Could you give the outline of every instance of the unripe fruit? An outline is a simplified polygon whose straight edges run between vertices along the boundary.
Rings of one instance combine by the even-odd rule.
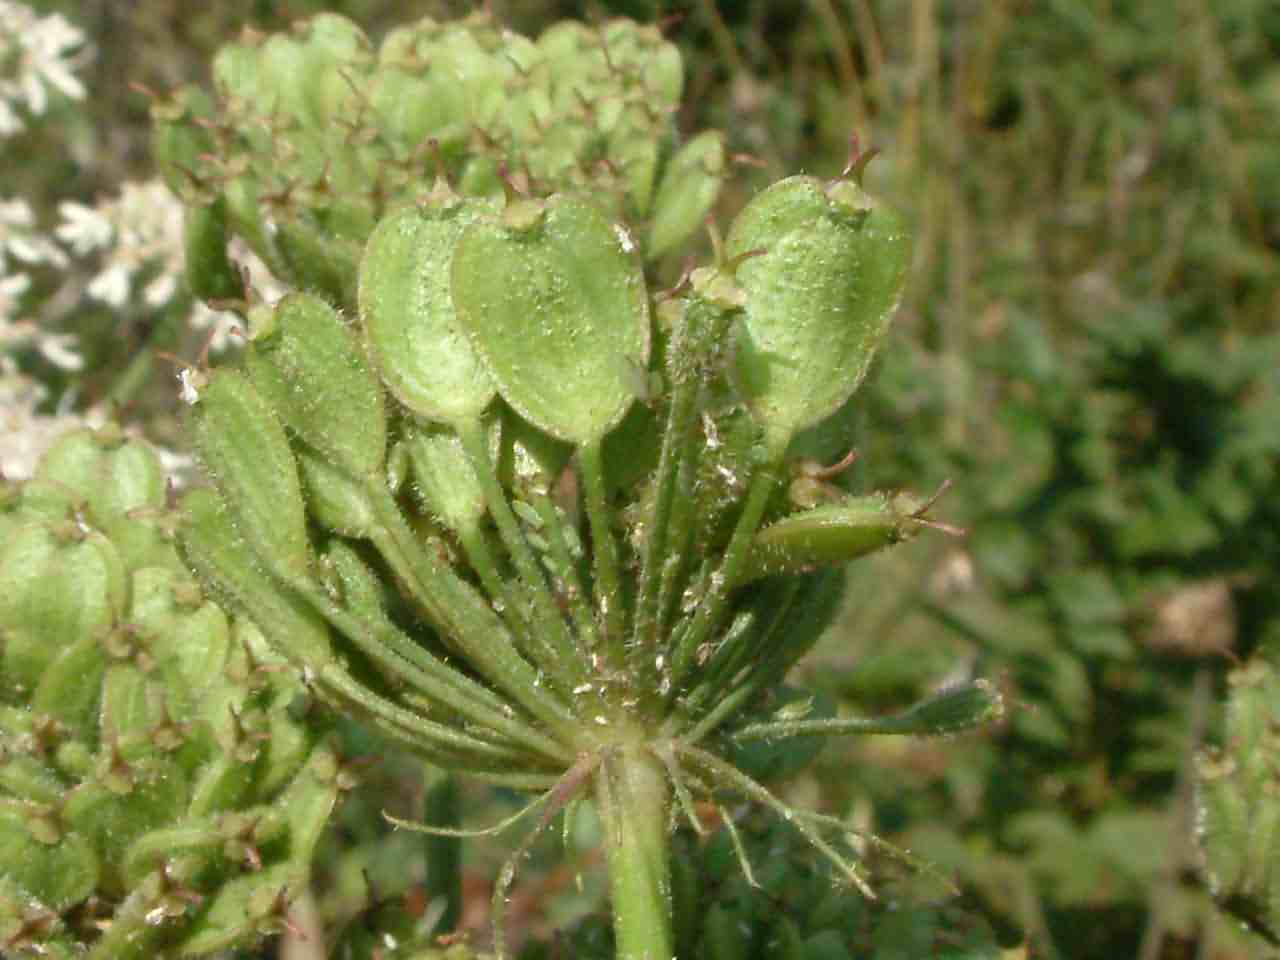
[[[245,907],[253,898],[284,896],[305,884],[314,843],[338,796],[337,785],[315,775],[333,760],[322,726],[301,727],[285,709],[302,689],[296,674],[284,673],[254,627],[233,621],[191,581],[163,533],[175,525],[165,501],[165,474],[152,450],[110,431],[71,434],[51,449],[31,480],[5,509],[14,529],[0,552],[1,718],[5,746],[0,755],[0,934],[5,949],[57,957],[139,957],[163,950],[196,956],[261,937],[268,928]],[[233,809],[272,810],[275,803],[290,812],[253,852],[254,863],[226,856],[216,824]],[[165,892],[176,884],[185,891],[180,898]]]

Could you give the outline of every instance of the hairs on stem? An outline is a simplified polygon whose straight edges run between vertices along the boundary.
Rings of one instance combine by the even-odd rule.
[[[765,787],[735,767],[702,749],[676,740],[673,745],[675,751],[686,757],[696,766],[701,768],[722,787],[729,788],[774,810],[793,826],[820,852],[868,899],[877,899],[857,864],[840,854],[810,823],[806,817],[798,816],[795,810],[776,797]]]

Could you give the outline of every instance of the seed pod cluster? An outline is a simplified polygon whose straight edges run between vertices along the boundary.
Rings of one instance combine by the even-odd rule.
[[[826,420],[849,404],[879,346],[905,281],[909,247],[905,227],[853,179],[792,178],[757,195],[730,226],[728,246],[661,299],[649,288],[645,254],[672,249],[714,197],[722,141],[703,134],[672,158],[665,114],[679,95],[679,61],[651,30],[620,21],[595,30],[563,24],[529,42],[477,18],[392,32],[377,54],[340,18],[318,18],[294,35],[242,42],[219,55],[219,103],[201,129],[233,146],[213,152],[212,185],[231,225],[253,245],[257,235],[301,290],[248,312],[249,343],[239,364],[211,371],[192,409],[192,432],[213,486],[185,497],[182,557],[226,607],[250,618],[320,697],[438,765],[516,789],[542,790],[543,821],[590,788],[603,821],[618,902],[665,903],[667,810],[727,788],[782,808],[749,774],[786,770],[830,733],[951,733],[999,714],[999,693],[978,684],[885,722],[804,714],[804,698],[778,689],[788,668],[811,646],[839,604],[842,564],[912,534],[927,504],[905,495],[848,500],[806,461]],[[670,956],[659,910],[618,927],[619,957]],[[425,185],[415,144],[434,138],[446,174]],[[858,886],[866,880],[812,825],[796,824]],[[295,159],[307,169],[300,188],[260,187]],[[527,180],[525,191],[495,190],[487,171],[504,164]],[[787,473],[807,476],[802,498],[785,495]],[[265,223],[266,195],[291,207]],[[644,805],[656,814],[635,830],[628,819]],[[391,82],[431,96],[385,93]]]
[[[1280,942],[1280,875],[1275,867],[1280,856],[1280,681],[1273,649],[1260,652],[1230,675],[1225,730],[1221,746],[1205,750],[1198,759],[1197,796],[1198,840],[1211,892],[1221,908],[1270,943]]]
[[[655,257],[670,250],[700,227],[718,192],[726,164],[722,137],[709,133],[679,148],[672,120],[683,84],[680,54],[655,28],[620,19],[592,27],[570,21],[554,25],[532,40],[499,27],[488,13],[445,24],[428,19],[390,31],[376,49],[356,25],[336,14],[322,14],[301,23],[289,34],[263,36],[249,32],[217,55],[213,65],[214,95],[187,86],[154,106],[156,156],[169,185],[192,205],[188,219],[190,287],[200,296],[228,298],[237,283],[225,256],[227,238],[238,234],[280,279],[298,288],[321,293],[338,306],[353,308],[356,269],[364,241],[384,214],[428,191],[439,172],[470,197],[502,194],[505,180],[535,197],[564,192],[591,195],[613,217],[629,221]]]
[[[320,721],[305,721],[290,708],[305,690],[251,622],[227,615],[180,564],[173,542],[177,519],[169,506],[165,474],[154,451],[109,429],[68,434],[47,453],[33,479],[7,491],[0,517],[0,932],[0,952],[7,956],[120,958],[209,954],[280,930],[288,903],[307,881],[311,850],[337,799],[343,774]]]

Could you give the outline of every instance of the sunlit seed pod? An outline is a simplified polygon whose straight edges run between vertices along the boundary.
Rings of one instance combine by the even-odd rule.
[[[366,493],[345,471],[335,467],[325,458],[312,449],[298,447],[295,452],[301,481],[309,514],[320,525],[334,532],[350,537],[368,537],[378,522]]]
[[[60,911],[82,901],[92,893],[98,882],[100,863],[91,846],[84,838],[76,835],[63,836],[57,844],[45,844],[34,836],[19,804],[0,802],[0,849],[4,854],[4,879],[51,911]]]
[[[413,465],[416,488],[428,510],[446,527],[455,531],[475,529],[486,511],[483,488],[457,436],[447,432],[415,431],[407,441],[407,449]]]
[[[246,33],[241,41],[223,45],[213,57],[211,69],[215,91],[221,99],[233,108],[249,108],[267,110],[269,105],[261,102],[259,95],[261,80],[258,58],[258,51],[261,45],[261,37]]]
[[[93,635],[120,620],[127,606],[126,572],[117,552],[101,534],[91,531],[67,541],[39,522],[17,529],[0,550],[0,629],[5,635],[0,683],[13,695],[29,695],[55,656],[85,635]]]
[[[654,199],[645,253],[648,258],[655,259],[675,249],[701,227],[719,195],[725,174],[724,136],[716,131],[707,131],[690,140],[668,161]]]
[[[230,522],[261,559],[254,566],[265,566],[287,580],[305,575],[310,561],[304,503],[296,466],[284,430],[278,418],[242,374],[220,370],[211,377],[193,414],[195,442],[205,465],[220,490],[224,502],[216,509],[229,512],[217,522]]]
[[[910,249],[909,235],[898,216],[850,183],[827,187],[812,178],[791,178],[762,191],[739,215],[730,229],[726,250],[731,259],[759,251],[741,262],[736,275],[746,294],[743,324],[735,345],[734,375],[738,389],[765,431],[769,445],[779,457],[796,432],[816,423],[839,408],[860,385],[884,336],[904,288]]]
[[[306,210],[295,210],[276,218],[274,244],[296,285],[301,289],[323,295],[330,303],[345,310],[354,310],[356,302],[356,278],[361,249],[358,243],[327,231],[314,212]]]
[[[220,600],[249,615],[264,630],[269,631],[282,653],[298,666],[318,670],[327,664],[332,656],[328,629],[318,615],[281,591],[263,572],[279,570],[279,561],[265,561],[254,547],[267,545],[264,538],[248,536],[245,521],[230,522],[235,516],[214,492],[203,488],[187,492],[182,502],[183,522],[180,541],[184,560],[202,581]],[[285,583],[298,575],[283,567]]]
[[[931,525],[922,515],[931,502],[908,493],[888,494],[878,493],[859,497],[851,497],[838,504],[824,505],[790,515],[762,529],[754,539],[749,560],[738,583],[744,583],[769,575],[804,572],[819,566],[838,566],[914,537],[923,526]]]
[[[637,252],[608,219],[587,202],[557,196],[534,221],[477,222],[463,234],[451,263],[451,293],[460,321],[505,400],[526,419],[562,440],[579,443],[598,440],[623,417],[634,398],[628,380],[629,364],[648,366],[650,338],[647,294]],[[494,262],[507,265],[501,272],[491,270]]]
[[[10,746],[29,740],[44,759],[25,753],[0,760],[0,899],[13,897],[49,911],[51,922],[26,930],[27,948],[47,956],[149,954],[163,944],[190,956],[185,905],[140,914],[136,903],[150,895],[155,875],[128,872],[134,846],[158,843],[153,838],[214,807],[228,808],[251,799],[262,804],[291,790],[290,805],[303,809],[315,784],[298,776],[324,729],[302,730],[285,709],[298,687],[296,679],[276,669],[266,686],[223,669],[233,644],[226,616],[193,587],[171,551],[113,551],[114,537],[129,539],[129,523],[145,531],[171,523],[156,454],[111,432],[70,434],[38,468],[44,490],[58,486],[80,520],[61,532],[47,523],[41,498],[13,504],[23,535],[6,539],[4,560],[34,564],[52,593],[29,581],[11,581],[2,598],[26,620],[38,620],[45,659],[27,657],[6,635],[0,725]],[[212,724],[232,724],[270,732],[272,742],[253,766],[240,765],[230,777],[217,772],[223,761]],[[317,826],[310,822],[279,840],[269,856],[307,862]],[[213,896],[226,876],[218,870],[200,873],[198,897]],[[60,910],[70,919],[90,901],[100,925],[61,924]],[[221,928],[222,936],[240,941],[255,931],[238,918]],[[88,524],[99,517],[112,519],[109,535]],[[97,607],[108,617],[89,619],[84,616]],[[170,867],[173,848],[161,847]],[[256,657],[271,656],[260,645]]]
[[[334,309],[318,297],[297,292],[283,298],[259,325],[253,317],[246,363],[253,385],[288,429],[354,478],[362,479],[380,471],[385,458],[386,426],[382,389],[355,334]]]
[[[307,70],[303,78],[309,120],[322,126],[336,119],[354,116],[361,107],[360,96],[361,82],[374,63],[372,46],[364,33],[356,24],[344,17],[333,13],[322,13],[307,20],[300,37],[307,59]]]
[[[469,226],[496,213],[497,204],[482,200],[465,200],[442,195],[425,205],[404,207],[384,218],[370,238],[360,269],[359,311],[374,362],[392,394],[415,414],[442,423],[456,423],[478,417],[494,398],[494,386],[459,321],[450,292],[449,263],[459,239]]]

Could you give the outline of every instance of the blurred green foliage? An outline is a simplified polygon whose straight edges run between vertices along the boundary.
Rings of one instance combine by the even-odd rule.
[[[1263,948],[1215,914],[1191,844],[1193,755],[1219,737],[1226,667],[1280,632],[1280,429],[1280,7],[1272,0],[1049,0],[1045,2],[692,0],[685,6],[618,0],[609,12],[679,16],[668,29],[689,63],[686,128],[724,128],[732,151],[755,158],[760,184],[796,169],[834,176],[853,132],[885,152],[869,169],[869,183],[910,216],[918,239],[909,292],[881,369],[873,377],[848,442],[862,451],[850,482],[866,489],[903,485],[924,493],[953,482],[936,515],[970,529],[966,539],[924,538],[859,567],[843,617],[808,664],[813,683],[850,702],[903,705],[956,673],[1001,677],[1018,708],[994,736],[918,746],[889,739],[828,749],[816,772],[790,787],[910,848],[951,874],[1011,945],[1029,937],[1037,957],[1253,957]],[[388,0],[190,3],[71,0],[33,5],[66,13],[93,34],[99,49],[85,122],[46,128],[19,148],[57,162],[16,162],[11,190],[42,198],[95,190],[146,169],[146,97],[126,93],[127,79],[160,89],[203,77],[210,53],[247,21],[264,30],[323,8],[347,14],[376,35],[392,20],[459,11]],[[525,31],[577,10],[566,4],[502,2],[495,8]],[[369,776],[376,799],[394,773]],[[376,809],[380,800],[354,799],[347,811]],[[386,837],[361,833],[352,841],[376,848]],[[725,197],[726,213],[746,199]]]

